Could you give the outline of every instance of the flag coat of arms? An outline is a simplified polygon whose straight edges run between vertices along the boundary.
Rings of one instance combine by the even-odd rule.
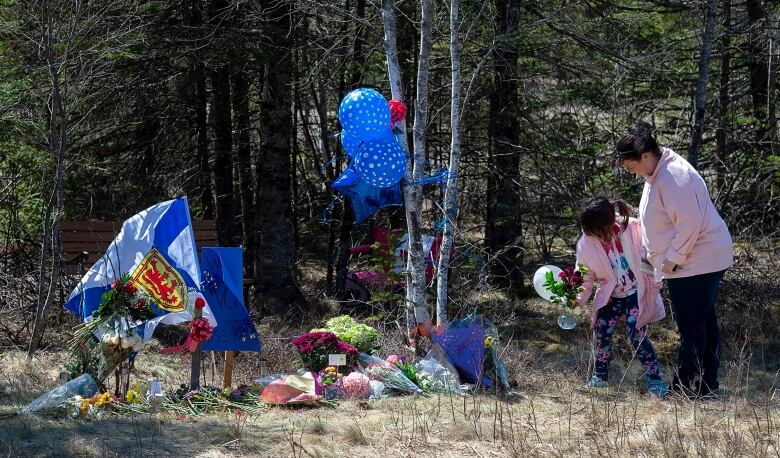
[[[157,324],[174,324],[191,320],[194,300],[203,296],[200,292],[201,274],[186,196],[157,204],[135,215],[124,222],[119,234],[109,246],[104,256],[91,267],[70,295],[64,306],[85,322],[99,306],[101,295],[109,289],[112,282],[125,274],[129,274],[136,285],[147,293],[155,302],[154,311],[158,316],[147,321],[141,332],[145,340],[150,339]],[[207,304],[201,312],[213,327],[218,324]]]

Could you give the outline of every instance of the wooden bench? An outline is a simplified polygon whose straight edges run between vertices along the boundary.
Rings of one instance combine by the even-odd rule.
[[[65,263],[64,270],[66,275],[82,274],[103,256],[111,242],[115,239],[122,227],[122,222],[111,221],[70,220],[60,222],[60,234],[62,245],[63,258]],[[202,247],[214,247],[218,246],[216,226],[214,220],[193,220],[192,222],[199,258]]]

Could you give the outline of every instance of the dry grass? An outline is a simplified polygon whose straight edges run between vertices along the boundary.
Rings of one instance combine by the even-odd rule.
[[[640,368],[620,331],[615,342],[615,359],[610,368],[612,388],[594,392],[581,388],[590,370],[590,329],[584,324],[569,332],[557,329],[555,310],[539,299],[517,304],[494,292],[464,290],[456,299],[460,310],[478,310],[493,319],[502,331],[502,353],[514,389],[506,395],[485,394],[468,398],[443,396],[386,398],[366,405],[353,401],[340,402],[336,409],[270,409],[260,416],[241,419],[231,415],[180,418],[165,413],[158,416],[108,417],[93,421],[12,416],[35,396],[54,386],[67,357],[62,350],[40,351],[30,364],[21,349],[0,349],[0,456],[240,456],[353,457],[402,456],[473,457],[502,456],[780,456],[780,340],[777,335],[780,306],[777,302],[778,284],[758,283],[763,275],[733,268],[722,289],[720,313],[725,343],[721,379],[724,396],[718,401],[658,400],[646,394]],[[264,319],[258,323],[270,372],[292,373],[297,369],[296,357],[289,340],[318,323],[292,325],[281,319]],[[167,389],[188,382],[189,362],[160,354],[152,346],[138,356],[136,379],[158,378]],[[651,328],[651,337],[665,369],[673,365],[678,338],[671,318]],[[399,324],[393,316],[372,322],[384,333],[383,353],[405,353]],[[247,383],[259,375],[260,355],[243,353],[236,356],[234,384]],[[68,336],[64,326],[55,333]]]
[[[183,418],[162,414],[158,416],[108,417],[95,421],[10,417],[0,420],[0,454],[12,456],[348,456],[561,456],[565,455],[654,456],[780,456],[780,393],[776,393],[776,374],[753,368],[749,352],[731,353],[723,365],[724,397],[719,401],[657,400],[648,396],[639,380],[640,368],[628,352],[616,351],[616,360],[611,367],[614,386],[597,393],[580,388],[588,370],[588,331],[580,328],[572,332],[558,331],[552,323],[554,316],[538,303],[531,306],[537,314],[504,322],[507,365],[516,388],[508,394],[497,396],[486,394],[470,398],[444,396],[387,398],[371,403],[369,409],[355,401],[341,402],[336,409],[271,409],[261,416],[242,420],[230,415]],[[31,365],[17,349],[0,352],[0,412],[13,413],[35,396],[53,385],[64,360],[63,352],[39,352]],[[187,381],[188,366],[171,357],[161,357],[150,348],[138,360],[138,378],[159,377],[168,388]],[[285,341],[288,336],[273,333],[265,326],[264,345],[280,353],[270,366],[273,371],[288,371],[294,364],[294,355]],[[241,355],[237,358],[237,381],[249,381],[256,373],[256,355]],[[659,327],[659,347],[673,346]],[[281,328],[292,336],[298,329]]]

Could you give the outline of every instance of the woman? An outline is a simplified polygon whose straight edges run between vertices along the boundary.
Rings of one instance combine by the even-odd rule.
[[[680,339],[677,372],[673,379],[672,390],[685,395],[714,396],[718,388],[718,378],[720,339],[715,307],[719,285],[725,272],[733,263],[732,241],[728,229],[712,203],[705,183],[696,170],[683,158],[670,149],[659,147],[648,124],[638,124],[634,131],[624,136],[616,145],[618,163],[632,173],[645,178],[645,183],[639,207],[639,214],[642,227],[642,242],[654,271],[656,281],[666,280]],[[694,387],[693,380],[698,374],[701,380]]]

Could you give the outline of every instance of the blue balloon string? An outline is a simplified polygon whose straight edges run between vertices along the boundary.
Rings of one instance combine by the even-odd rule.
[[[324,164],[320,166],[320,171],[322,175],[325,175],[328,167],[332,165],[338,160],[344,157],[340,154],[336,154],[331,160]]]
[[[435,183],[441,183],[446,182],[449,178],[449,172],[447,168],[443,168],[432,175],[428,177],[423,178],[417,181],[412,182],[412,184],[418,186],[422,186],[426,184]]]
[[[323,224],[327,224],[330,219],[330,215],[333,209],[337,203],[343,201],[343,196],[338,193],[332,200],[328,206],[324,211],[320,222]]]
[[[457,205],[455,205],[450,209],[448,210],[446,214],[436,221],[434,228],[434,232],[439,232],[443,231],[445,224],[448,220],[453,221],[457,213]],[[439,205],[439,208],[443,208],[443,205]]]

